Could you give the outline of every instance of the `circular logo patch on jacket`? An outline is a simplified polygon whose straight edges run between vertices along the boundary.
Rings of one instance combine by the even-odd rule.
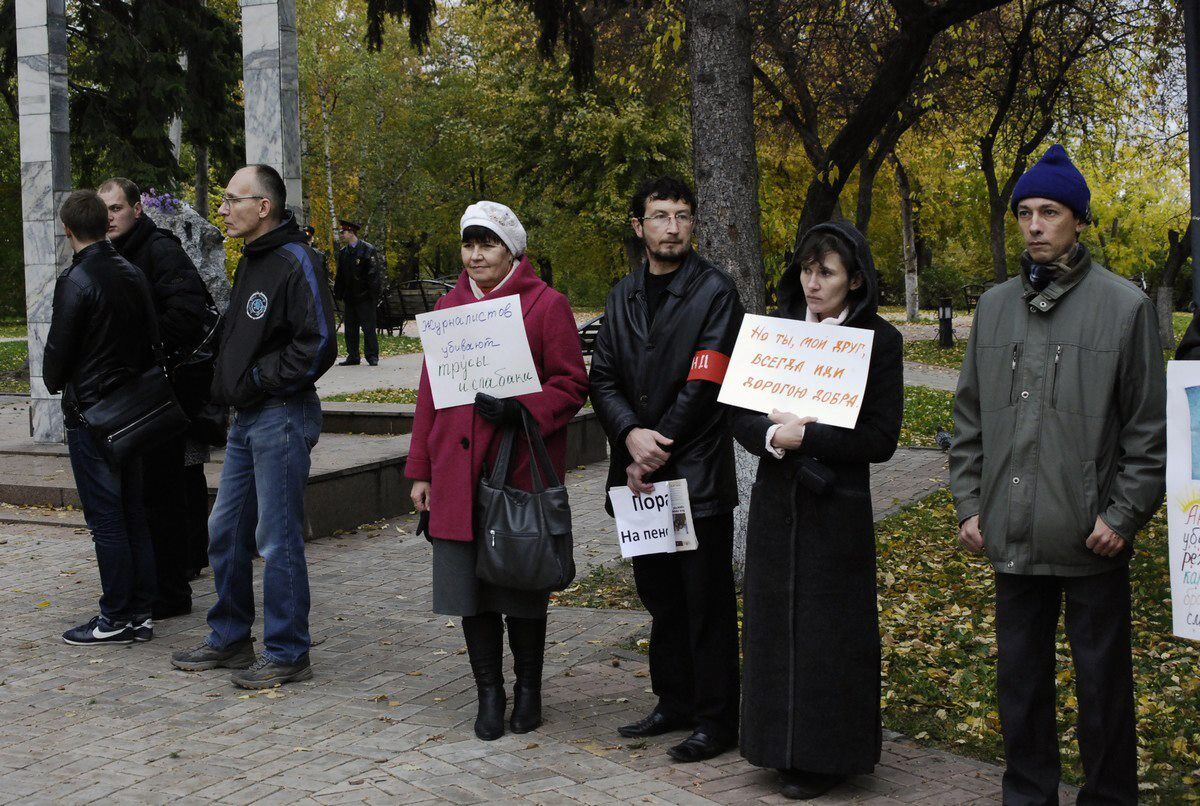
[[[265,315],[268,305],[268,301],[266,296],[262,291],[252,293],[247,303],[246,310],[247,316],[254,320],[260,319]]]

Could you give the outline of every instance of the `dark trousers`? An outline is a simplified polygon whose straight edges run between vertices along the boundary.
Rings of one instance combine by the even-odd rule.
[[[693,551],[637,557],[632,560],[638,594],[652,617],[649,658],[652,689],[659,699],[658,709],[665,714],[693,719],[696,728],[724,742],[736,742],[739,706],[739,672],[736,598],[732,566],[733,518],[730,514],[694,520],[699,547]]]
[[[119,467],[112,467],[96,446],[90,434],[82,427],[67,427],[67,441],[72,470],[87,525],[93,536],[102,591],[99,603],[100,613],[116,625],[150,615],[155,591],[154,556],[143,508],[142,485],[142,461],[138,458],[128,460]]]
[[[198,572],[208,566],[208,486],[203,463],[183,467],[184,508],[183,519],[183,527],[187,537],[187,565],[190,572]]]
[[[999,710],[1007,762],[1003,783],[1003,802],[1008,806],[1029,806],[1058,803],[1060,764],[1055,709],[1055,640],[1060,608],[1065,594],[1065,626],[1073,657],[1078,705],[1077,733],[1086,781],[1077,799],[1080,804],[1137,804],[1137,763],[1131,649],[1130,583],[1128,565],[1109,572],[1083,577],[996,575]]]
[[[364,300],[357,301],[345,300],[344,327],[348,359],[355,361],[359,359],[359,328],[363,331],[365,357],[370,361],[378,361],[379,351],[376,329],[376,302],[372,297]]]
[[[156,570],[157,592],[153,606],[154,614],[158,617],[189,611],[191,607],[191,590],[188,580],[189,560],[186,524],[184,520],[185,504],[183,480],[184,462],[184,437],[180,436],[163,442],[143,454],[144,484],[144,508],[153,543]]]

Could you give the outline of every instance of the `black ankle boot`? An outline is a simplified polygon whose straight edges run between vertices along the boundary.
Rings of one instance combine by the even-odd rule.
[[[502,669],[503,626],[498,613],[485,613],[476,616],[464,617],[462,621],[470,662],[478,691],[478,712],[474,727],[475,735],[482,740],[489,741],[503,736],[506,699]]]
[[[506,619],[508,628],[509,642],[514,658],[514,669],[516,680],[514,688],[514,705],[509,726],[515,734],[527,733],[542,725],[541,685],[547,620],[510,617]]]

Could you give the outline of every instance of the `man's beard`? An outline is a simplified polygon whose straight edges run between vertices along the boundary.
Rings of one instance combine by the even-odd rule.
[[[686,243],[668,245],[667,247],[655,249],[647,245],[646,247],[649,254],[658,261],[669,262],[679,262],[686,256],[690,246]]]

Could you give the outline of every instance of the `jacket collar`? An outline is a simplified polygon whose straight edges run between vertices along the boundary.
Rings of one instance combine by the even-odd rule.
[[[485,301],[515,294],[520,295],[523,315],[527,316],[534,303],[549,286],[535,274],[527,256],[523,256],[518,264],[510,273],[503,283],[499,285],[483,296],[482,300],[477,300],[471,288],[470,278],[467,272],[463,270],[455,286],[446,296],[448,306],[454,306],[470,304],[480,301]]]
[[[135,254],[157,230],[156,224],[144,213],[136,219],[133,227],[124,235],[112,241],[113,246],[123,255]]]
[[[700,259],[694,250],[690,250],[684,259],[680,267],[673,272],[672,278],[664,291],[676,297],[681,298],[685,295],[692,278],[696,273]],[[640,268],[635,274],[628,296],[630,300],[640,294],[644,295],[645,281],[645,274],[648,269],[648,259],[644,259]]]
[[[115,255],[116,251],[112,243],[107,240],[102,240],[87,246],[73,254],[71,265],[73,266],[91,258],[103,255]]]
[[[1082,243],[1077,243],[1070,253],[1060,260],[1063,267],[1056,278],[1039,293],[1032,285],[1029,276],[1032,260],[1027,252],[1023,252],[1020,261],[1020,273],[1023,289],[1023,298],[1034,312],[1049,313],[1061,299],[1073,289],[1089,273],[1092,263],[1090,252]]]

